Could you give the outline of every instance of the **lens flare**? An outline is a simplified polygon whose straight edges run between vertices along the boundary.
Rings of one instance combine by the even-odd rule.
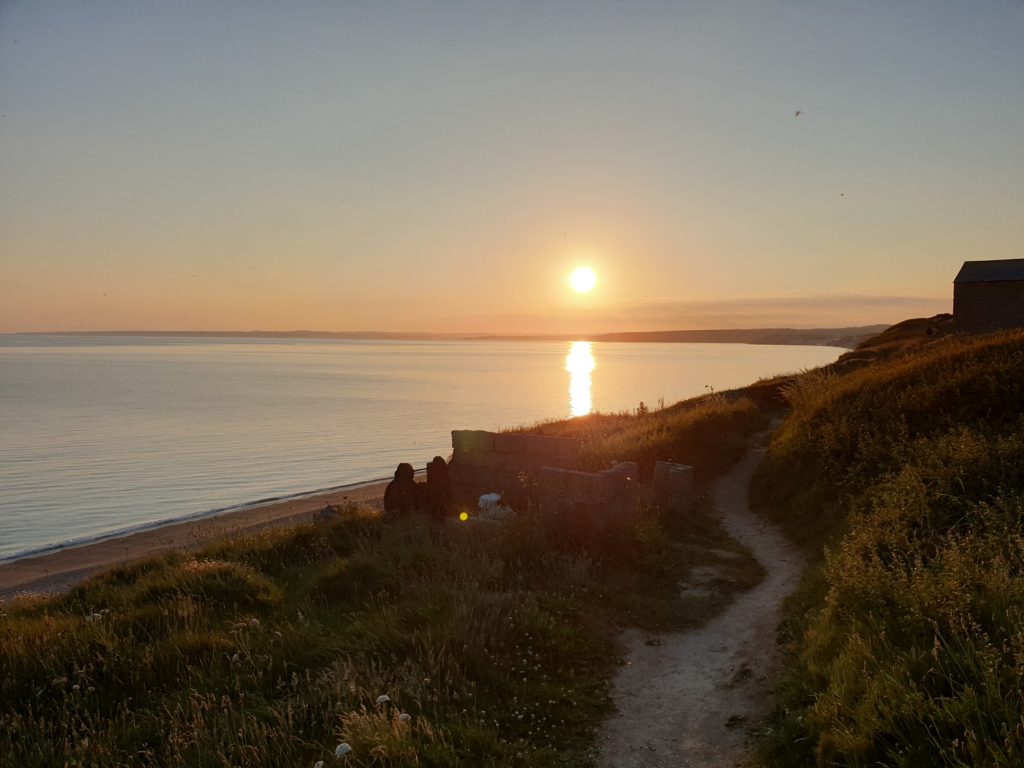
[[[467,512],[464,511],[459,514],[459,520],[463,522],[466,522],[469,518],[469,516]]]

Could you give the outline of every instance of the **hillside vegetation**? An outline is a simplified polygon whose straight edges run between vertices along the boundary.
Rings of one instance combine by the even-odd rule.
[[[770,451],[755,480],[755,501],[811,552],[825,555],[794,603],[785,635],[793,654],[782,688],[782,708],[764,739],[764,759],[769,766],[1024,766],[1024,365],[1024,332],[972,339],[934,339],[934,332],[923,345],[905,345],[902,351],[848,373],[815,371],[796,378],[787,389],[792,411],[774,437]]]
[[[389,524],[360,509],[348,509],[339,520],[154,559],[95,577],[62,597],[15,602],[0,610],[0,766],[193,766],[312,766],[319,761],[354,766],[565,766],[589,764],[595,731],[610,708],[608,686],[619,660],[616,631],[627,624],[658,630],[699,624],[720,610],[733,594],[760,580],[760,567],[719,529],[704,500],[684,522],[644,509],[639,525],[607,531],[553,529],[546,520],[525,515],[497,529],[473,524],[440,526],[415,516]],[[635,436],[634,448],[653,458],[672,458],[661,451],[703,440],[704,454],[693,458],[707,476],[726,464],[757,421],[745,406],[722,402],[680,407],[688,416],[646,414],[609,418],[606,425]],[[677,586],[694,567],[711,565],[721,574],[713,592],[683,598]],[[587,423],[590,436],[608,451],[599,461],[619,459],[612,435],[602,435],[596,418]],[[353,749],[337,763],[334,749],[343,742]]]
[[[642,403],[636,412],[613,414],[595,413],[576,418],[542,423],[527,430],[537,434],[573,437],[582,440],[581,461],[585,470],[596,471],[606,468],[616,461],[637,461],[645,474],[651,473],[656,460],[667,460],[695,466],[698,484],[704,487],[715,477],[739,459],[746,449],[749,435],[767,424],[767,419],[755,403],[738,391],[729,396],[718,394],[707,395],[678,403],[666,408],[651,410]]]

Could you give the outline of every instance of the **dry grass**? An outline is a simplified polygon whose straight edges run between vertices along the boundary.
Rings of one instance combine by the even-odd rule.
[[[595,730],[609,709],[608,682],[618,664],[617,629],[628,624],[663,630],[702,622],[762,575],[750,557],[722,561],[732,579],[718,595],[683,600],[677,587],[693,567],[719,562],[711,549],[739,550],[710,517],[706,502],[685,520],[667,519],[646,509],[637,525],[608,535],[586,530],[572,537],[528,516],[487,532],[475,526],[440,527],[416,516],[389,524],[355,508],[338,521],[221,544],[193,554],[178,553],[104,574],[61,597],[9,604],[0,617],[0,766],[313,766],[318,759],[335,764],[334,749],[343,741],[352,747],[344,763],[355,766],[567,766],[588,764]],[[704,422],[731,425],[745,407],[722,404],[724,422],[705,405],[697,422],[682,417],[673,428],[698,430]],[[706,434],[708,454],[727,456],[741,437],[723,430]],[[673,440],[662,428],[657,440]]]
[[[1024,764],[1024,481],[1024,332],[972,339],[946,339],[845,375],[818,373],[806,374],[789,390],[793,411],[777,434],[756,481],[756,496],[765,508],[811,551],[824,552],[822,564],[795,603],[788,631],[794,657],[783,687],[783,707],[763,742],[765,761],[771,766],[1018,766]]]

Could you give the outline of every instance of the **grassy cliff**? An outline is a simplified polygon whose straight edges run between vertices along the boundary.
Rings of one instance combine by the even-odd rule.
[[[493,530],[473,525],[440,527],[416,516],[388,524],[359,509],[347,510],[340,520],[154,559],[95,577],[64,596],[0,605],[0,766],[309,766],[321,759],[333,764],[336,744],[351,745],[345,764],[356,766],[558,766],[587,764],[596,729],[609,709],[608,685],[619,661],[617,629],[629,625],[660,629],[698,624],[720,610],[731,594],[760,580],[760,568],[716,526],[705,499],[687,520],[667,519],[647,510],[637,526],[607,534],[550,529],[543,519],[522,518]],[[749,407],[714,400],[663,412],[582,420],[596,463],[632,457],[619,450],[642,450],[647,458],[680,458],[677,447],[704,445],[692,458],[707,478],[722,470],[759,421]],[[715,594],[682,598],[677,585],[694,567],[712,564],[723,574]],[[628,445],[617,442],[618,434],[635,435]]]
[[[584,470],[598,471],[617,461],[636,461],[645,475],[650,475],[657,460],[668,460],[694,466],[698,485],[703,487],[741,457],[746,449],[749,435],[769,422],[754,401],[738,390],[725,394],[712,394],[677,403],[662,409],[650,410],[642,402],[636,412],[612,414],[596,413],[576,418],[541,423],[529,429],[531,433],[578,438],[582,442],[581,459]]]
[[[754,500],[821,561],[794,602],[785,634],[793,655],[782,688],[782,709],[764,738],[764,757],[769,766],[1024,766],[1024,378],[1024,332],[971,339],[941,338],[925,329],[917,344],[896,340],[900,348],[848,373],[813,371],[790,382],[787,395],[793,409],[775,435],[767,458],[755,479]]]

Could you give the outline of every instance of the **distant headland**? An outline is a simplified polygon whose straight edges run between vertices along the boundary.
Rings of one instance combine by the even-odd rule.
[[[274,331],[257,330],[247,331],[151,331],[141,330],[119,331],[110,330],[94,331],[57,331],[10,334],[21,336],[53,335],[66,336],[236,338],[325,339],[362,340],[537,341],[578,341],[656,343],[727,343],[773,345],[809,345],[854,348],[863,340],[888,328],[885,323],[865,326],[808,329],[782,328],[681,330],[605,333],[601,334],[550,334],[544,335],[486,334],[368,331],[322,331],[308,330]]]

